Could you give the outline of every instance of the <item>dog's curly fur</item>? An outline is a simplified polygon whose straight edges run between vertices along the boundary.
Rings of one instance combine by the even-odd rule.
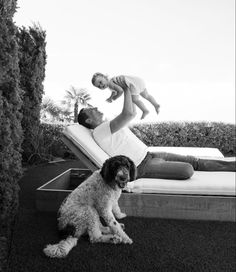
[[[118,204],[118,200],[121,194],[122,189],[126,186],[127,182],[132,181],[136,178],[136,168],[133,162],[127,156],[115,156],[105,161],[101,170],[96,171],[85,181],[74,190],[63,202],[58,212],[58,223],[59,233],[67,239],[58,243],[60,244],[47,246],[44,250],[45,254],[51,257],[65,257],[71,248],[76,245],[77,241],[72,238],[78,239],[83,234],[88,233],[91,242],[93,243],[97,242],[114,243],[127,243],[131,245],[132,241],[123,230],[123,224],[118,223],[116,219],[124,218],[126,214],[121,212]],[[63,249],[63,242],[64,241],[68,244],[72,243],[67,250]],[[99,218],[102,217],[106,223],[107,227],[103,226]]]

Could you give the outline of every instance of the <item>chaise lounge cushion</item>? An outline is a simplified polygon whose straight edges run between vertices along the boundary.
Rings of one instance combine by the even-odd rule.
[[[148,148],[148,150],[151,152],[166,152],[184,155],[191,155],[195,156],[199,158],[224,158],[223,154],[221,153],[219,149],[215,148],[209,148],[203,147],[205,148],[199,147],[166,147],[153,146]]]
[[[176,194],[209,195],[226,195],[231,196],[236,195],[235,188],[235,172],[215,172],[195,171],[193,176],[188,180],[179,180],[157,179],[152,179],[142,178],[129,183],[128,182],[127,190],[128,192],[139,193],[155,193]]]
[[[96,143],[93,138],[91,130],[88,129],[81,125],[77,124],[67,126],[62,133],[69,139],[76,145],[77,145],[84,154],[89,158],[100,168],[105,160],[109,158],[108,154],[103,151]]]
[[[220,195],[235,195],[235,172],[207,172],[195,171],[194,175],[188,180],[184,180],[152,179],[144,178],[128,183],[128,191],[135,193],[153,193],[176,194],[187,194]],[[100,168],[105,160],[109,157],[96,143],[93,139],[92,134],[90,130],[78,124],[74,124],[66,127],[63,134],[71,141],[91,160]],[[217,159],[224,158],[223,154],[216,148],[207,148],[185,147],[149,147],[149,151],[158,151],[186,155],[193,155],[199,157]]]

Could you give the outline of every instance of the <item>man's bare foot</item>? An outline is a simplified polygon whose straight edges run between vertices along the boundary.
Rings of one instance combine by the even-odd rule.
[[[144,119],[146,116],[147,115],[149,114],[149,111],[143,111],[143,113],[141,117],[141,119]]]

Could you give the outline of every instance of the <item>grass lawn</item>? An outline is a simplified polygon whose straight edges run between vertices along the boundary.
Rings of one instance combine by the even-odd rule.
[[[56,272],[83,271],[95,272],[116,271],[122,272],[171,271],[169,272],[182,271],[194,271],[198,272],[203,271],[222,271],[231,272],[236,271],[236,236],[235,223],[227,222],[194,221],[155,219],[129,217],[122,220],[126,227],[127,234],[133,239],[134,243],[130,245],[90,244],[86,236],[80,239],[77,246],[70,252],[67,258],[63,259],[50,259],[45,256],[42,251],[46,244],[58,242],[57,230],[56,213],[38,212],[35,207],[35,189],[57,175],[70,168],[77,167],[85,167],[78,161],[66,161],[52,164],[46,164],[33,167],[26,171],[24,176],[20,181],[20,207],[14,230],[10,254],[8,262],[8,271],[15,272],[49,272],[58,271]]]

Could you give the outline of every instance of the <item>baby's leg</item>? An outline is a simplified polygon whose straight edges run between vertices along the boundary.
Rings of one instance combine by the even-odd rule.
[[[140,93],[141,96],[147,100],[154,106],[157,113],[158,115],[160,106],[156,101],[155,98],[147,92],[147,89],[144,90],[144,91]]]
[[[139,99],[139,95],[132,95],[132,100],[135,105],[137,105],[143,113],[141,117],[141,119],[144,119],[149,112],[148,110],[142,101]]]

